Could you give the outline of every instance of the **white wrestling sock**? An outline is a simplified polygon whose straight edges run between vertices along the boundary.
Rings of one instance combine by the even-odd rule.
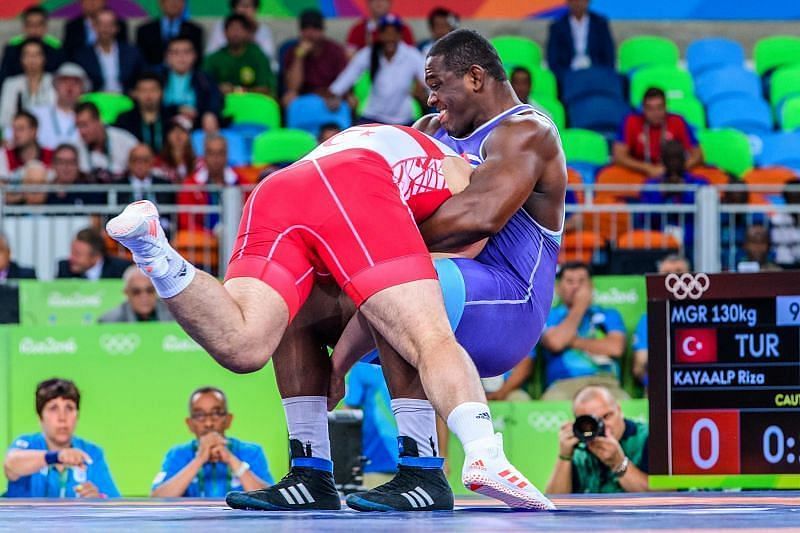
[[[164,252],[167,266],[167,273],[158,277],[151,276],[152,282],[158,294],[162,298],[170,298],[175,296],[184,290],[191,282],[194,278],[196,273],[195,267],[168,244],[166,244]],[[148,275],[147,270],[140,265],[144,273]],[[153,260],[158,260],[162,258],[157,258]]]
[[[312,457],[331,460],[330,443],[328,429],[327,406],[327,396],[299,396],[282,399],[282,403],[284,408],[288,427],[289,438],[299,440],[305,449],[310,445]]]
[[[496,445],[493,425],[488,405],[477,402],[466,402],[457,406],[449,415],[447,419],[447,424],[450,429],[460,440],[467,455],[474,449],[492,447]]]
[[[441,456],[439,449],[436,427],[436,415],[431,403],[427,400],[400,398],[391,400],[391,407],[397,423],[398,435],[412,438],[417,444],[419,457],[430,457]]]

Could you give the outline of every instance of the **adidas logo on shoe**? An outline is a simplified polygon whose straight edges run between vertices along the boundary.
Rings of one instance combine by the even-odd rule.
[[[511,470],[505,470],[497,474],[501,477],[505,479],[509,482],[515,485],[521,489],[525,487],[529,484],[525,478],[520,474]]]
[[[279,491],[289,505],[298,505],[314,503],[316,501],[302,482],[298,484],[278,489]]]
[[[428,493],[421,487],[419,485],[410,491],[401,493],[401,496],[405,498],[414,509],[430,507],[434,505],[434,501]]]
[[[473,462],[470,466],[470,468],[486,471],[487,470],[482,460],[478,460]]]

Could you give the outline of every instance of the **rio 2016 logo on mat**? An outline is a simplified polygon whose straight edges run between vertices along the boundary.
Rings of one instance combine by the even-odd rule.
[[[141,338],[136,334],[121,334],[104,334],[99,339],[99,344],[102,349],[110,355],[130,355],[140,346]]]

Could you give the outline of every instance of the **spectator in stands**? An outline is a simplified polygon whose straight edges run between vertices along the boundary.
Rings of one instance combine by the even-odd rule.
[[[176,202],[174,192],[164,191],[154,191],[152,186],[160,186],[171,185],[170,181],[164,178],[155,171],[155,157],[151,148],[146,144],[139,144],[130,151],[127,173],[121,180],[116,181],[115,185],[131,186],[133,192],[118,192],[118,202],[123,205],[142,200],[148,200],[158,205],[172,205]],[[169,215],[162,215],[162,224],[168,223]]]
[[[528,103],[533,87],[531,72],[527,68],[521,67],[514,67],[511,72],[510,81],[512,87],[519,100],[523,103]]]
[[[125,271],[123,275],[125,302],[103,314],[98,320],[99,323],[162,322],[175,320],[169,310],[157,295],[150,279],[135,265],[131,265]]]
[[[36,410],[40,420],[41,432],[18,437],[10,447],[4,463],[4,469],[8,482],[6,497],[44,498],[91,498],[120,496],[100,447],[75,435],[79,412],[81,395],[74,383],[65,379],[53,378],[39,383],[36,392]]]
[[[258,11],[261,4],[260,0],[230,0],[230,8],[231,12],[245,16],[256,29],[253,35],[253,41],[270,60],[273,71],[276,71],[278,66],[275,46],[272,32],[268,25],[264,22],[259,22],[257,18]],[[224,21],[220,20],[215,23],[205,51],[205,55],[210,55],[228,44],[224,29]]]
[[[721,263],[723,270],[732,271],[737,270],[737,260],[740,255],[740,249],[744,242],[747,229],[750,225],[767,225],[769,221],[765,214],[760,212],[726,212],[721,212],[720,221]],[[729,175],[729,183],[721,199],[723,206],[747,205],[750,201],[751,194],[747,185],[733,175]]]
[[[770,234],[772,246],[771,252],[775,258],[775,263],[785,268],[796,268],[800,263],[800,212],[779,211],[770,216]],[[782,193],[785,205],[790,206],[800,205],[800,177],[796,177],[786,183],[786,187]]]
[[[82,172],[79,167],[79,155],[78,150],[73,144],[61,144],[54,150],[52,161],[53,178],[50,185],[58,186],[48,194],[47,203],[59,205],[106,205],[106,196],[103,192],[73,191],[71,185],[91,185],[96,183],[90,180],[88,175]]]
[[[380,20],[388,15],[392,15],[391,11],[392,5],[392,0],[367,0],[368,17],[363,18],[354,24],[349,31],[346,41],[349,52],[353,53],[363,48],[379,42],[378,32],[379,33]],[[413,46],[415,42],[411,29],[407,25],[402,24],[399,29],[403,41],[408,45]]]
[[[220,389],[213,387],[202,387],[192,393],[189,402],[189,416],[185,421],[190,431],[195,435],[195,439],[187,443],[175,446],[168,451],[159,472],[153,482],[151,496],[160,498],[167,497],[223,497],[231,490],[251,491],[266,487],[273,483],[265,454],[259,445],[243,441],[226,435],[234,416],[229,412],[226,396]]]
[[[90,83],[83,69],[75,63],[63,63],[54,74],[54,85],[56,97],[55,105],[48,105],[32,107],[30,111],[38,119],[39,127],[37,133],[37,138],[40,145],[45,148],[52,149],[63,143],[77,144],[80,140],[75,121],[75,108],[82,94],[89,90]]]
[[[137,29],[137,45],[146,63],[151,66],[158,66],[162,64],[167,44],[173,39],[180,36],[188,38],[192,43],[196,56],[200,57],[203,50],[203,29],[186,18],[186,0],[158,0],[162,16],[144,24]]]
[[[393,15],[387,15],[378,22],[378,39],[376,43],[357,52],[346,67],[329,88],[330,94],[328,101],[329,109],[337,109],[341,98],[349,91],[364,72],[368,70],[372,83],[367,104],[360,121],[364,123],[409,124],[414,120],[412,103],[411,86],[415,97],[424,102],[427,98],[424,76],[424,58],[417,49],[401,41],[402,21]]]
[[[687,152],[686,167],[691,168],[703,162],[703,155],[692,130],[681,116],[666,112],[666,97],[664,91],[658,88],[649,88],[643,96],[642,113],[635,112],[625,117],[613,147],[613,163],[651,177],[663,175],[665,171],[661,156],[661,148],[664,142],[672,140],[678,141]]]
[[[212,134],[207,136],[204,141],[204,160],[205,164],[184,181],[184,185],[190,186],[177,194],[177,201],[180,206],[199,205],[220,205],[219,193],[203,189],[206,185],[229,186],[235,186],[240,184],[242,180],[241,176],[227,164],[228,156],[227,143],[224,137]],[[179,229],[199,231],[203,230],[216,231],[220,220],[218,215],[205,215],[201,213],[191,213],[180,212],[178,219]]]
[[[633,360],[632,373],[639,383],[645,387],[645,393],[647,392],[648,340],[647,313],[642,314],[636,327],[632,342]],[[672,273],[679,274],[690,272],[690,265],[688,259],[680,255],[674,254],[670,254],[663,258],[658,264],[658,273],[664,275]]]
[[[71,244],[71,249],[69,258],[58,262],[57,278],[82,278],[91,280],[121,278],[124,272],[131,263],[120,258],[107,256],[105,249],[105,242],[100,232],[92,228],[85,228],[77,233]]]
[[[778,271],[783,269],[773,262],[770,256],[770,235],[766,226],[758,224],[749,226],[746,231],[745,236],[737,262],[737,270],[742,272],[763,271]]]
[[[36,274],[34,269],[19,266],[16,262],[11,260],[12,256],[9,242],[7,238],[4,234],[0,233],[0,282],[15,279],[36,279]]]
[[[89,174],[92,181],[100,183],[110,183],[122,175],[127,167],[129,152],[139,143],[134,136],[124,130],[110,126],[105,126],[101,121],[99,111],[96,105],[91,102],[84,102],[76,105],[76,125],[80,134],[79,151],[79,162],[81,171]]]
[[[162,83],[160,77],[153,73],[146,72],[138,76],[131,94],[135,104],[134,108],[118,116],[115,125],[129,132],[139,140],[151,147],[153,151],[160,152],[163,147],[165,136],[165,132],[172,118],[177,114],[176,107],[164,105]]]
[[[308,9],[299,14],[299,43],[289,47],[285,55],[283,67],[285,91],[282,97],[282,103],[286,108],[297,96],[311,93],[323,95],[347,65],[347,56],[343,46],[325,36],[324,19],[322,13],[315,9]]]
[[[649,429],[646,424],[624,418],[622,409],[614,395],[607,388],[600,386],[588,386],[579,391],[573,400],[573,412],[576,417],[589,415],[603,421],[606,433],[583,443],[574,435],[572,419],[561,426],[559,436],[559,451],[558,460],[546,488],[547,494],[647,492],[648,488],[648,443]]]
[[[34,115],[27,111],[20,111],[14,118],[12,124],[12,137],[8,146],[0,151],[0,181],[8,181],[13,183],[22,181],[25,164],[34,161],[40,161],[49,167],[52,157],[52,151],[42,148],[37,141],[38,121]]]
[[[67,22],[64,28],[63,47],[65,59],[69,61],[74,61],[75,54],[85,46],[93,46],[97,40],[97,35],[95,28],[96,16],[106,8],[106,0],[80,0],[81,14]],[[120,18],[118,22],[119,30],[116,37],[119,43],[128,43],[128,27],[126,21]]]
[[[96,15],[94,21],[97,38],[94,44],[85,46],[75,52],[74,59],[85,71],[92,83],[93,91],[98,92],[127,92],[144,66],[142,58],[138,49],[124,42],[118,42],[117,37],[119,27],[116,14],[110,9],[105,8],[99,11]]]
[[[350,371],[348,375],[344,400],[345,409],[363,409],[362,438],[362,454],[369,460],[364,469],[364,485],[368,488],[376,487],[390,480],[397,469],[397,441],[398,437],[396,423],[392,413],[395,408],[391,404],[391,398],[380,366],[366,363],[357,363]]]
[[[219,115],[222,109],[222,96],[215,82],[209,78],[207,74],[196,68],[197,55],[193,47],[191,40],[186,37],[176,37],[170,41],[167,47],[163,80],[164,86],[164,105],[177,107],[179,113],[185,116],[191,121],[195,128],[203,128],[207,133],[216,132],[219,128]]]
[[[696,176],[688,172],[686,166],[686,152],[682,144],[675,140],[664,142],[661,149],[662,157],[662,163],[665,170],[663,175],[647,179],[644,184],[650,188],[643,189],[640,193],[640,203],[648,204],[694,205],[696,190],[692,186],[696,187],[708,185],[708,181],[702,177]],[[673,235],[690,250],[694,244],[693,215],[685,213],[673,213],[669,214],[655,213],[645,213],[636,215],[636,227],[665,231]],[[660,187],[664,185],[669,186],[686,186],[684,190],[666,190]]]
[[[276,81],[268,58],[252,40],[254,28],[251,21],[243,15],[234,14],[228,16],[225,21],[225,33],[228,44],[224,47],[205,58],[203,68],[217,83],[222,93],[227,94],[236,91],[255,92],[265,94],[274,94],[276,89]]]
[[[164,144],[160,153],[158,168],[165,178],[172,183],[181,183],[187,176],[195,171],[199,165],[192,146],[190,137],[191,125],[190,121],[181,115],[176,115],[171,121],[167,130]]]
[[[549,400],[570,400],[578,390],[588,385],[603,385],[610,389],[615,397],[623,399],[629,397],[619,384],[619,360],[625,351],[626,343],[625,327],[618,311],[592,304],[593,288],[589,266],[584,263],[572,262],[562,265],[557,275],[556,291],[561,303],[551,309],[540,342],[545,363],[546,390],[542,398]]]
[[[23,73],[21,61],[21,45],[26,39],[31,38],[41,39],[44,45],[46,61],[45,70],[49,72],[56,70],[63,59],[60,40],[48,34],[48,13],[46,9],[37,5],[32,5],[22,11],[21,17],[22,23],[22,33],[10,39],[4,49],[0,66],[0,80]]]
[[[20,57],[24,73],[4,79],[0,93],[0,127],[5,128],[11,121],[17,112],[37,106],[52,106],[56,99],[52,75],[45,71],[45,47],[40,39],[28,38],[20,46]]]
[[[321,126],[318,136],[318,143],[321,144],[342,131],[341,127],[335,123],[326,123]]]
[[[442,37],[458,28],[460,24],[460,20],[458,14],[446,8],[438,7],[431,10],[428,15],[427,21],[431,37],[419,43],[418,47],[423,55],[426,56],[435,42]]]
[[[42,186],[47,185],[49,180],[48,169],[41,161],[33,160],[25,164],[23,168],[21,185],[24,187],[32,186]],[[28,190],[20,194],[20,204],[29,205],[41,205],[46,203],[48,194],[44,191]],[[9,192],[7,197],[10,204],[12,194]]]
[[[568,71],[596,67],[606,67],[612,69],[616,67],[615,46],[607,18],[588,9],[589,0],[567,0],[568,12],[559,18],[550,25],[547,46],[547,61],[549,67],[559,79]]]

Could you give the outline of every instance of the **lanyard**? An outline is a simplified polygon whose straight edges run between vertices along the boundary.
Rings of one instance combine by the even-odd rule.
[[[653,157],[651,153],[651,149],[650,126],[646,121],[643,128],[644,138],[644,158],[645,162],[649,163],[653,163]],[[666,139],[666,123],[661,126],[660,131],[661,135],[660,136],[659,145],[663,145]]]
[[[64,467],[62,471],[59,472],[55,466],[51,466],[48,468],[47,483],[46,481],[45,497],[54,497],[50,493],[50,485],[49,481],[52,472],[55,472],[59,478],[58,498],[66,498],[66,491],[69,478],[70,469],[68,467]]]
[[[196,477],[200,493],[200,497],[206,497],[205,471],[206,463],[200,468]],[[225,494],[231,490],[231,486],[232,478],[230,470],[227,465],[224,464]],[[218,463],[211,463],[211,474],[210,478],[211,486],[213,487],[217,480]],[[234,455],[235,443],[231,443],[228,448]],[[193,450],[196,454],[198,446],[197,441],[193,441]]]
[[[162,147],[162,129],[161,118],[159,117],[154,123],[148,124],[142,121],[142,138],[144,143],[152,147],[156,151],[160,151]]]

